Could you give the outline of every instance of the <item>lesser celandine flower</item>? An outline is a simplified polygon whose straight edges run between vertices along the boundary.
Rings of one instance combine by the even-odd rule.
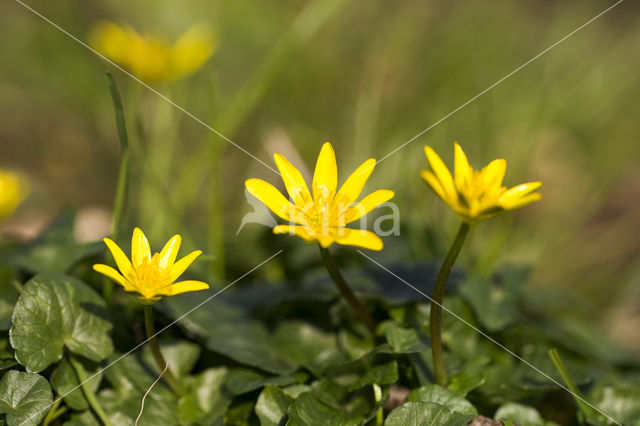
[[[506,160],[502,159],[494,160],[481,170],[477,171],[470,166],[466,156],[459,144],[455,142],[454,149],[454,163],[455,171],[453,177],[437,153],[429,146],[425,146],[425,153],[433,171],[422,171],[422,177],[439,197],[443,199],[459,216],[465,222],[474,223],[524,206],[540,199],[541,195],[535,191],[541,186],[541,182],[531,182],[522,184],[509,188],[502,185],[506,169]]]
[[[0,170],[0,220],[2,220],[13,212],[24,199],[26,197],[28,190],[28,186],[26,180],[16,173],[8,170]]]
[[[439,156],[429,146],[425,146],[425,153],[433,171],[423,171],[422,176],[436,194],[448,204],[458,215],[462,222],[454,241],[439,271],[434,288],[430,313],[430,337],[436,380],[441,386],[447,383],[447,375],[444,362],[441,334],[441,315],[444,292],[449,274],[465,240],[471,225],[475,223],[524,206],[540,199],[541,195],[535,191],[541,186],[541,182],[531,182],[508,188],[502,185],[506,169],[506,160],[498,159],[491,162],[481,170],[477,171],[471,167],[461,147],[455,142],[454,149],[454,175],[453,177]]]
[[[117,244],[107,237],[103,240],[113,256],[120,272],[107,265],[99,264],[94,265],[93,269],[122,285],[125,291],[136,293],[141,303],[146,304],[153,304],[164,296],[170,296],[188,292],[204,290],[210,288],[207,283],[192,280],[175,282],[202,252],[198,250],[190,253],[176,262],[177,256],[181,242],[181,235],[175,235],[168,241],[160,253],[151,254],[148,240],[139,228],[134,228],[131,247],[131,261],[124,253]]]
[[[346,228],[346,224],[357,220],[381,204],[391,199],[395,195],[391,190],[377,190],[357,202],[365,184],[373,170],[376,163],[375,159],[367,160],[351,174],[339,189],[336,159],[332,145],[327,141],[322,147],[317,161],[310,192],[301,174],[288,160],[276,152],[274,156],[291,201],[272,185],[260,179],[250,179],[245,182],[247,190],[281,218],[288,221],[289,225],[278,225],[272,230],[277,234],[290,234],[298,236],[307,242],[318,242],[322,257],[331,277],[341,293],[371,332],[375,331],[376,323],[346,283],[329,252],[328,247],[335,242],[342,245],[351,245],[379,251],[383,248],[382,240],[374,233],[366,230]]]
[[[260,179],[248,179],[245,184],[248,191],[281,218],[290,224],[277,226],[272,230],[277,234],[294,234],[308,242],[317,242],[325,249],[335,242],[344,245],[352,245],[374,250],[381,250],[383,246],[382,240],[373,232],[348,228],[346,224],[357,220],[381,204],[391,199],[395,195],[391,190],[377,190],[357,202],[365,184],[377,163],[375,159],[367,160],[351,174],[342,186],[338,189],[338,178],[335,154],[331,143],[325,142],[318,157],[310,192],[301,174],[286,158],[276,152],[274,157],[292,203],[274,186]]]
[[[165,371],[164,377],[176,393],[183,395],[184,390],[179,381],[169,368],[161,352],[155,336],[152,305],[164,296],[170,296],[183,293],[208,289],[209,285],[200,281],[187,281],[175,282],[202,252],[198,250],[191,253],[176,262],[177,255],[181,244],[181,235],[175,235],[168,241],[160,253],[155,253],[152,257],[148,240],[142,231],[136,227],[133,232],[131,248],[131,260],[129,260],[120,247],[108,238],[104,238],[105,243],[112,254],[120,272],[107,265],[97,264],[93,266],[94,270],[110,278],[124,287],[125,291],[137,293],[138,298],[144,307],[145,327],[148,342],[155,360],[160,371]]]
[[[204,25],[195,25],[189,29],[172,44],[162,37],[141,34],[129,25],[119,25],[110,21],[103,21],[94,25],[90,32],[89,39],[90,45],[107,57],[128,70],[141,79],[147,82],[163,82],[175,80],[197,71],[209,58],[213,54],[215,46],[210,29]]]

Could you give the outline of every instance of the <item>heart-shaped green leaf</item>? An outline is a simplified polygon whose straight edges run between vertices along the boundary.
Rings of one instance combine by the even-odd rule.
[[[441,386],[433,384],[414,389],[410,394],[408,400],[411,402],[430,402],[439,404],[452,411],[466,414],[477,415],[477,411],[471,403],[455,392],[451,390]]]
[[[427,402],[408,402],[393,410],[384,422],[384,426],[458,426],[465,425],[476,416],[451,411],[439,404]]]
[[[0,382],[0,414],[6,414],[6,423],[10,426],[19,425],[24,426],[37,425],[43,417],[47,414],[48,410],[52,403],[52,393],[51,388],[46,379],[37,374],[12,370],[5,374]]]
[[[60,359],[65,347],[72,352],[94,361],[100,361],[113,352],[113,345],[109,335],[112,325],[107,319],[108,315],[104,301],[93,289],[77,279],[63,275],[42,274],[33,278],[26,284],[14,310],[12,319],[13,325],[10,331],[10,340],[15,352],[16,359],[30,372],[39,372]]]

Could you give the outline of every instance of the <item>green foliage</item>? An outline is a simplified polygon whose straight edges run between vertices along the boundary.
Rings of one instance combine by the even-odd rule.
[[[52,394],[50,385],[45,378],[37,374],[13,370],[6,373],[0,381],[0,413],[6,414],[6,422],[8,426],[29,425],[37,425],[46,414],[52,402]]]
[[[12,319],[13,325],[10,332],[11,343],[16,353],[16,359],[30,371],[39,372],[60,359],[65,349],[94,361],[100,361],[113,352],[113,344],[108,334],[112,327],[109,321],[105,302],[97,293],[81,281],[70,276],[60,275],[40,274],[27,282],[14,310]]]
[[[430,402],[408,402],[392,411],[385,421],[385,426],[401,426],[405,425],[422,426],[459,426],[467,423],[475,416],[451,411],[445,407],[439,404]]]

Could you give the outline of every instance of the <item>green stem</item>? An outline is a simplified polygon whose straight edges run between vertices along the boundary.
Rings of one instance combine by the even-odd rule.
[[[83,365],[72,355],[68,354],[67,358],[75,373],[80,383],[80,385],[86,399],[94,412],[98,417],[104,426],[112,426],[105,412],[99,402],[94,392],[91,388],[91,384],[89,383],[89,379]]]
[[[63,414],[67,411],[67,407],[63,407],[59,409],[58,408],[62,401],[62,397],[58,397],[54,402],[50,410],[46,416],[43,420],[42,426],[47,426],[51,423],[57,418]]]
[[[322,258],[330,276],[342,295],[367,327],[371,333],[375,333],[376,327],[377,326],[375,321],[350,288],[337,267],[328,249],[319,246]]]
[[[443,386],[447,384],[447,375],[444,361],[441,334],[441,318],[443,298],[446,284],[453,265],[464,243],[470,227],[469,223],[463,222],[458,231],[453,243],[442,264],[437,277],[431,302],[430,313],[430,333],[432,354],[436,379],[437,383]]]
[[[161,352],[155,336],[155,331],[153,323],[153,310],[152,305],[144,305],[145,329],[151,350],[157,365],[162,372],[167,365],[167,364]],[[185,391],[176,377],[168,367],[163,376],[177,395],[184,395]]]
[[[374,399],[377,406],[377,404],[379,404],[382,399],[382,390],[380,386],[376,384],[373,384]],[[383,426],[384,420],[384,416],[383,409],[384,408],[380,407],[376,414],[376,426]]]
[[[563,380],[573,395],[575,402],[586,416],[592,416],[597,415],[596,411],[586,403],[580,391],[571,378],[568,371],[560,357],[557,349],[553,348],[548,351],[548,354]]]

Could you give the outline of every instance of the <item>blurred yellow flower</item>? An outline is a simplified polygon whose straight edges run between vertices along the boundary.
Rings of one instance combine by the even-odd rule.
[[[161,38],[152,36],[142,35],[129,25],[122,26],[110,21],[103,21],[94,25],[90,31],[89,40],[91,46],[111,60],[130,71],[140,79],[150,83],[170,81],[175,80],[197,71],[209,58],[215,50],[215,44],[209,27],[202,25],[196,25],[190,28],[176,41],[172,44]]]
[[[204,290],[209,288],[209,284],[199,281],[187,281],[175,282],[202,252],[198,250],[191,253],[175,262],[181,243],[181,235],[175,235],[167,242],[162,251],[151,256],[149,243],[143,232],[136,227],[133,233],[131,248],[131,262],[117,244],[107,237],[103,239],[114,258],[120,272],[107,265],[101,264],[93,264],[93,269],[123,286],[125,291],[137,293],[141,304],[151,304],[161,299],[162,296],[171,296],[187,292]]]
[[[363,198],[360,202],[356,202],[376,163],[375,159],[368,159],[352,173],[339,190],[337,190],[337,167],[335,155],[332,145],[327,141],[322,148],[317,161],[312,183],[312,196],[300,172],[284,157],[276,152],[274,158],[293,204],[274,186],[260,179],[250,179],[245,182],[247,190],[281,218],[288,221],[290,225],[278,225],[273,229],[274,233],[296,235],[309,243],[316,241],[325,249],[334,242],[344,245],[351,245],[379,251],[384,247],[382,241],[375,233],[365,230],[346,228],[346,224],[357,220],[381,204],[391,199],[395,195],[391,190],[377,190]]]
[[[28,185],[24,178],[13,172],[6,170],[0,170],[0,220],[11,214],[24,199],[28,192]]]
[[[435,193],[449,205],[465,223],[473,223],[490,218],[499,214],[522,207],[540,199],[541,193],[533,193],[543,184],[539,182],[531,182],[522,184],[509,189],[502,185],[507,163],[505,159],[498,159],[491,162],[480,171],[476,171],[470,166],[466,156],[456,141],[454,149],[454,155],[455,177],[453,177],[439,156],[429,146],[425,146],[425,153],[433,171],[422,171],[421,175]]]

